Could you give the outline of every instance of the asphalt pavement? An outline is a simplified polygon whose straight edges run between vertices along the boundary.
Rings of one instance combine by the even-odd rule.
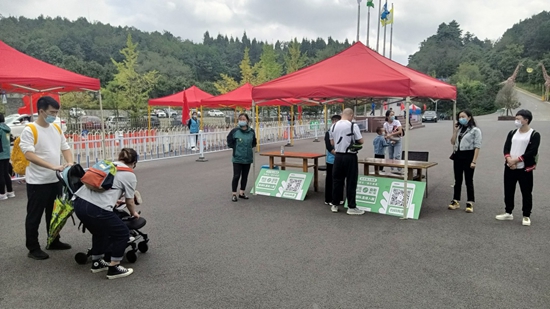
[[[24,244],[24,226],[26,194],[24,185],[15,185],[16,198],[0,202],[0,308],[363,308],[550,308],[550,276],[549,259],[550,211],[548,207],[550,175],[550,146],[546,136],[550,129],[550,105],[530,96],[518,94],[523,106],[536,114],[532,126],[542,134],[539,165],[535,173],[534,204],[531,227],[522,226],[519,194],[515,221],[499,222],[493,217],[503,211],[503,146],[506,135],[514,126],[512,121],[497,121],[497,114],[477,117],[478,125],[483,133],[483,144],[475,175],[476,203],[473,214],[465,213],[463,209],[451,211],[446,208],[451,199],[453,182],[450,139],[452,131],[452,121],[441,121],[410,132],[410,150],[430,151],[430,160],[439,164],[429,172],[429,197],[423,203],[419,220],[401,220],[395,217],[367,213],[363,216],[349,216],[342,212],[333,215],[323,201],[323,180],[318,194],[311,191],[303,202],[256,196],[247,201],[231,202],[230,185],[232,170],[229,151],[205,155],[209,162],[195,162],[196,157],[190,157],[139,163],[136,170],[144,203],[139,209],[148,222],[142,230],[150,235],[149,253],[139,255],[136,264],[123,263],[136,271],[130,277],[107,281],[104,273],[90,274],[90,265],[77,265],[73,259],[74,254],[87,248],[91,242],[90,233],[82,234],[70,221],[62,233],[62,240],[73,245],[71,250],[50,252],[50,260],[38,261],[29,259]],[[293,150],[323,152],[323,144],[308,140],[297,142]],[[360,153],[361,157],[371,157],[374,134],[365,133],[366,146]],[[261,150],[278,150],[280,145],[274,144]],[[43,223],[40,240],[45,243],[45,227]],[[267,158],[260,157],[258,165],[267,164]]]

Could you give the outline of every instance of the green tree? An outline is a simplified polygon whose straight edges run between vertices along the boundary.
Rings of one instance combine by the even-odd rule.
[[[512,115],[512,110],[520,107],[521,103],[518,101],[517,96],[513,84],[509,83],[505,83],[501,90],[498,93],[496,97],[495,104],[498,107],[502,108],[506,110],[506,116]]]
[[[288,53],[284,56],[285,68],[286,73],[289,74],[298,70],[305,66],[307,60],[307,56],[301,53],[300,47],[300,43],[297,42],[297,39],[294,39],[288,46]]]
[[[151,71],[141,74],[137,73],[137,65],[139,53],[136,49],[138,44],[133,42],[130,33],[127,38],[127,46],[120,51],[124,58],[120,63],[111,58],[111,60],[117,71],[113,80],[107,85],[106,92],[106,106],[117,109],[117,111],[121,109],[129,111],[132,117],[138,116],[147,106],[147,102],[149,98],[149,94],[158,80],[158,71]]]
[[[233,90],[239,87],[239,84],[231,77],[227,75],[222,73],[220,76],[221,76],[221,80],[214,82],[214,85],[217,91],[221,94],[223,94]]]
[[[277,61],[277,56],[274,49],[272,45],[264,44],[263,47],[262,53],[260,57],[260,61],[255,65],[257,72],[257,78],[256,82],[259,84],[266,82],[281,76],[282,72],[282,66]]]
[[[249,49],[247,46],[244,50],[244,55],[239,67],[240,67],[240,71],[241,77],[240,84],[243,85],[247,83],[254,84],[256,84],[256,74],[255,69],[251,64],[250,58],[249,55]]]

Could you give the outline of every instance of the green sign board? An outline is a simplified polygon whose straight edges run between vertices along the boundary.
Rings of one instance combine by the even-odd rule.
[[[319,121],[311,121],[310,124],[310,130],[320,129],[319,128]]]
[[[254,192],[258,195],[262,195],[283,198],[297,200],[304,200],[311,183],[313,177],[313,173],[309,173],[292,171],[268,169],[262,168],[256,180],[253,192]]]
[[[358,183],[356,193],[357,208],[370,212],[389,215],[402,217],[404,210],[404,197],[405,189],[403,180],[383,177],[366,176],[360,175],[358,179]],[[426,187],[425,182],[411,181],[407,182],[408,201],[407,218],[418,219]]]

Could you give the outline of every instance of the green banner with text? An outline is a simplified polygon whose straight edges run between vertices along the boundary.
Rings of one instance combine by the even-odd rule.
[[[313,173],[309,173],[292,171],[268,169],[262,168],[256,180],[253,192],[259,195],[271,196],[276,197],[297,200],[304,200],[313,178]]]
[[[403,217],[404,207],[404,201],[405,189],[403,180],[383,177],[365,176],[360,175],[358,179],[358,183],[356,193],[357,208],[370,212],[395,216]],[[418,219],[426,187],[425,182],[409,181],[407,183],[408,200],[407,205],[407,218]]]

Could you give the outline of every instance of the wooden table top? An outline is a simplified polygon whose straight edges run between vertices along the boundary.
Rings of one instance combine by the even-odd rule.
[[[326,156],[326,154],[322,153],[314,153],[298,152],[294,152],[286,151],[286,149],[283,155],[281,155],[280,151],[263,152],[259,154],[261,155],[259,156],[280,157],[291,158],[312,159],[320,158]]]
[[[364,159],[359,159],[358,162],[360,164],[366,164],[376,166],[395,167],[404,168],[405,162],[404,160],[381,159],[369,158]],[[408,168],[415,169],[426,169],[437,165],[437,162],[414,161],[410,160],[408,162]]]

